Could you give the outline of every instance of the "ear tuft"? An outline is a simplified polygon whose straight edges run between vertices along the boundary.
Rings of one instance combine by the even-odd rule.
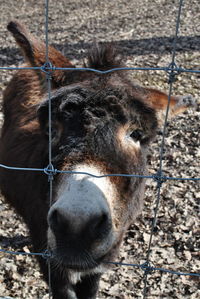
[[[88,66],[89,68],[93,68],[99,70],[107,70],[113,68],[121,67],[123,66],[120,57],[119,59],[119,54],[114,46],[110,43],[102,44],[96,44],[98,43],[94,44],[92,48],[88,54]]]

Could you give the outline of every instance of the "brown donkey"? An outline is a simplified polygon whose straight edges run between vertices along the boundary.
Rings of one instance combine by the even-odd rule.
[[[145,180],[139,177],[112,177],[95,178],[86,173],[97,175],[119,173],[145,175],[147,150],[156,133],[159,115],[167,108],[168,96],[163,92],[138,86],[127,77],[127,72],[123,71],[114,72],[102,75],[87,71],[72,71],[54,70],[51,75],[52,87],[51,99],[52,107],[52,162],[55,169],[74,171],[70,174],[55,174],[53,182],[53,204],[49,209],[49,188],[46,173],[0,169],[0,187],[5,198],[23,218],[29,229],[35,252],[42,252],[48,247],[52,251],[51,266],[51,280],[54,299],[89,299],[96,298],[100,276],[108,268],[106,261],[113,261],[117,256],[120,244],[125,232],[141,210]],[[17,71],[4,93],[3,107],[4,121],[0,143],[0,163],[10,166],[38,168],[45,168],[48,164],[48,101],[46,92],[45,73],[40,70],[24,70]],[[8,28],[23,52],[26,60],[25,66],[42,67],[45,62],[45,45],[29,33],[23,25],[16,21],[9,23]],[[123,66],[114,48],[109,45],[95,45],[88,54],[88,67],[103,70]],[[175,114],[193,104],[192,96],[180,97],[172,96],[170,104],[170,114]],[[49,47],[49,60],[54,67],[74,67],[63,55],[52,47]],[[39,256],[39,262],[44,278],[48,281],[47,262]]]

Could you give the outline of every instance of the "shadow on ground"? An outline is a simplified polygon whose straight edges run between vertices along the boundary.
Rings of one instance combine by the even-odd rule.
[[[141,55],[158,54],[156,53],[162,54],[171,53],[173,48],[173,44],[174,38],[172,37],[157,37],[153,38],[136,40],[131,39],[127,40],[114,41],[113,43],[119,48],[123,49],[123,55],[126,56],[131,55],[135,55],[139,56]],[[86,48],[86,50],[90,48],[91,44],[83,41],[72,44],[67,43],[63,45],[57,44],[53,44],[57,49],[61,50],[65,49],[65,55],[72,59],[76,57],[78,59],[83,58],[84,54],[80,51]],[[200,50],[200,35],[198,36],[182,36],[178,37],[176,46],[177,52],[192,52]],[[0,66],[8,66],[13,64],[13,59],[7,59],[7,57],[14,57],[16,62],[16,55],[19,53],[15,46],[11,48],[7,47],[0,50]]]

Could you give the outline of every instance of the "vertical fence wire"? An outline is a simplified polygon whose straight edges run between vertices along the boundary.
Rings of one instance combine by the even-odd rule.
[[[161,189],[163,181],[163,174],[162,176],[163,168],[163,159],[165,143],[167,124],[167,122],[169,114],[170,102],[172,94],[174,79],[175,79],[174,75],[174,71],[173,68],[175,64],[175,59],[177,43],[178,34],[180,23],[181,12],[183,4],[183,0],[180,0],[179,3],[177,16],[176,21],[176,26],[173,44],[172,51],[171,65],[172,67],[171,71],[169,74],[169,84],[168,101],[165,116],[162,134],[162,138],[160,146],[160,150],[159,165],[157,181],[157,191],[156,202],[154,212],[154,216],[151,229],[150,236],[147,253],[146,260],[146,265],[149,266],[150,264],[150,259],[151,249],[154,231],[156,226],[157,218],[161,197]],[[145,299],[147,295],[147,283],[149,271],[148,268],[144,273],[144,280],[143,299]]]
[[[49,0],[45,0],[45,55],[46,75],[47,86],[48,106],[48,130],[49,140],[48,145],[49,163],[48,168],[49,174],[48,172],[49,192],[49,207],[51,207],[52,203],[53,183],[53,176],[51,172],[52,169],[53,171],[52,158],[52,122],[51,91],[51,76],[50,69],[46,69],[51,67],[51,64],[49,60],[49,39],[48,35],[49,29]],[[48,275],[49,295],[49,299],[53,298],[52,297],[52,289],[51,284],[52,286],[51,277],[51,269],[50,256],[47,260],[48,268]],[[47,247],[48,252],[50,252],[50,249],[48,244]]]

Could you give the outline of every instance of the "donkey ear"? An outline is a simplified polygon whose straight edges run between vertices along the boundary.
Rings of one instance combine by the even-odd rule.
[[[165,112],[166,109],[168,105],[169,96],[165,93],[151,88],[146,88],[146,93],[145,102],[152,108],[158,112]],[[172,96],[170,97],[169,110],[171,116],[178,114],[182,112],[188,108],[196,105],[196,102],[192,95],[186,95],[184,96]]]
[[[27,61],[32,67],[39,67],[45,64],[46,58],[46,48],[44,43],[35,37],[28,31],[24,25],[15,20],[8,23],[7,29],[11,32],[17,43],[20,46]],[[52,46],[48,46],[48,57],[53,66],[58,67],[67,67],[74,68],[71,62]],[[52,78],[57,85],[61,85],[61,83],[66,76],[64,71],[60,70],[55,70],[52,75]]]

